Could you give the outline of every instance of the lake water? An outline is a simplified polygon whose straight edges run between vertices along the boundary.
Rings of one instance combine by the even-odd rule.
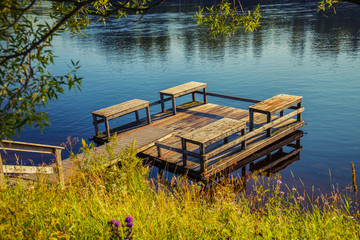
[[[89,139],[94,133],[91,112],[95,110],[135,98],[140,98],[152,102],[159,99],[158,91],[190,81],[207,82],[209,91],[223,94],[263,100],[281,93],[303,96],[304,113],[302,118],[308,123],[303,128],[305,135],[302,139],[301,159],[281,172],[284,182],[300,187],[300,178],[307,188],[314,186],[324,192],[330,192],[332,184],[338,184],[341,189],[351,184],[351,171],[350,162],[354,161],[357,172],[357,179],[360,179],[360,129],[359,125],[360,113],[360,66],[360,7],[350,4],[342,4],[338,7],[336,16],[328,18],[316,12],[316,2],[290,1],[268,1],[262,5],[262,26],[257,32],[248,34],[240,33],[231,38],[214,39],[208,36],[205,30],[197,26],[194,17],[197,3],[173,2],[146,15],[141,22],[137,23],[138,16],[130,16],[126,19],[109,21],[105,27],[101,24],[95,24],[85,31],[87,38],[72,37],[66,34],[56,37],[54,42],[56,66],[50,67],[55,74],[66,73],[70,59],[79,60],[82,66],[77,75],[84,77],[81,92],[62,95],[59,100],[51,103],[48,109],[51,124],[41,135],[38,129],[26,129],[18,140],[57,145],[66,141],[67,136]],[[234,102],[209,97],[210,102],[234,107],[247,108],[250,104]],[[154,113],[160,109],[151,109]]]

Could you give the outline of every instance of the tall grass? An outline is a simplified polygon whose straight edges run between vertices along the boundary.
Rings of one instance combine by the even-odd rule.
[[[118,221],[124,226],[126,217],[131,216],[134,224],[131,235],[134,239],[360,239],[359,212],[351,208],[352,202],[350,198],[335,193],[327,197],[323,196],[311,202],[306,196],[300,195],[297,190],[285,186],[280,179],[274,179],[267,184],[260,181],[256,183],[253,193],[247,194],[235,191],[232,184],[218,184],[211,190],[200,191],[197,185],[190,184],[185,179],[177,178],[178,187],[172,188],[151,182],[147,177],[150,170],[142,165],[142,160],[136,157],[134,149],[130,147],[119,154],[122,167],[113,166],[106,168],[97,162],[107,162],[107,156],[96,153],[96,149],[85,149],[88,167],[79,166],[81,170],[76,172],[68,181],[66,189],[62,191],[59,186],[40,183],[25,184],[20,180],[12,186],[0,191],[0,239],[108,239],[112,238],[125,239],[129,236],[126,227],[118,229],[121,238],[114,234],[108,220]],[[113,154],[109,148],[109,154]]]

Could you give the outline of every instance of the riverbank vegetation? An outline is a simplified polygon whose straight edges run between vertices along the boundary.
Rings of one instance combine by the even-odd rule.
[[[82,167],[70,178],[64,192],[58,185],[49,185],[42,181],[26,184],[20,180],[0,192],[0,235],[2,239],[175,239],[360,239],[359,212],[355,202],[349,197],[336,193],[311,200],[305,195],[300,193],[294,188],[289,187],[277,177],[263,183],[260,177],[255,179],[254,190],[249,193],[235,191],[234,184],[221,183],[210,190],[201,189],[200,185],[191,184],[180,177],[176,179],[177,186],[170,188],[148,178],[149,168],[143,166],[142,160],[136,157],[133,148],[128,147],[120,156],[121,166],[104,167],[100,164],[90,164],[96,160],[102,159],[106,162],[106,157],[96,153],[96,149],[87,150],[88,167]]]

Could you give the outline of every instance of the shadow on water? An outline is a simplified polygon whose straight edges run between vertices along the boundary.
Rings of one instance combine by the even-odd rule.
[[[241,191],[246,190],[246,182],[255,175],[260,174],[264,176],[271,176],[286,168],[300,159],[300,153],[303,148],[301,145],[301,139],[304,134],[300,129],[258,151],[248,157],[220,172],[207,182],[205,184],[208,189],[224,180],[228,183],[232,182],[240,185],[238,190]],[[159,169],[154,166],[151,172],[151,178],[158,178],[161,183],[171,186],[176,186],[177,182],[174,179],[174,174],[169,172],[164,169]]]

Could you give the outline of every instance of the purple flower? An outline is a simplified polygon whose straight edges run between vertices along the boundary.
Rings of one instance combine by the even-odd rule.
[[[281,180],[277,180],[277,184],[282,184],[282,181]]]
[[[130,216],[128,216],[125,218],[125,222],[128,223],[132,223],[133,222],[133,218]]]
[[[120,222],[119,221],[115,221],[114,224],[115,227],[119,227],[120,226]]]
[[[282,191],[278,192],[283,195],[286,194]]]
[[[296,191],[297,189],[293,187],[292,190],[292,191]]]
[[[301,196],[297,197],[298,200],[302,201],[306,200]]]

